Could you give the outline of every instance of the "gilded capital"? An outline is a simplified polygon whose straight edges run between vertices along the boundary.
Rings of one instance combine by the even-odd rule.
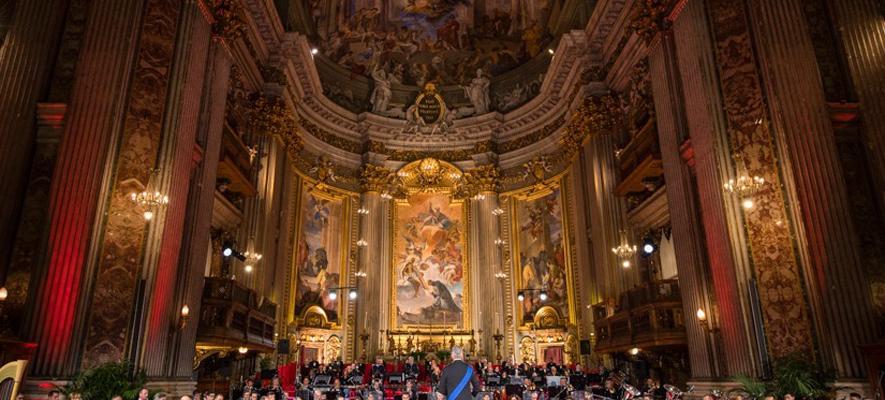
[[[669,29],[669,21],[666,19],[672,7],[672,0],[638,0],[634,4],[630,12],[630,17],[629,29],[637,33],[646,43],[650,43],[659,32],[664,30]]]
[[[389,169],[384,167],[371,164],[365,164],[361,173],[360,180],[362,190],[366,192],[383,192],[389,190],[395,182],[395,174]]]
[[[583,145],[585,139],[594,134],[601,134],[610,133],[620,125],[622,120],[622,110],[617,99],[611,94],[587,96],[569,120],[564,134],[560,141],[567,155],[571,156],[577,153]]]
[[[229,41],[235,41],[244,35],[247,28],[247,24],[244,15],[244,10],[239,0],[213,0],[211,9],[214,21],[211,27],[213,37],[220,38]]]

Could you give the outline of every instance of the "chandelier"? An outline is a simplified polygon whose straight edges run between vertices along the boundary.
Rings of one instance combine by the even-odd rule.
[[[740,203],[743,208],[749,210],[755,206],[753,196],[761,190],[764,185],[765,181],[763,177],[756,175],[749,175],[740,157],[735,155],[737,167],[737,177],[730,179],[722,185],[726,192],[736,196],[740,199]]]
[[[621,262],[622,267],[627,268],[631,267],[631,260],[636,253],[639,248],[634,244],[630,244],[627,238],[627,234],[625,230],[622,230],[620,234],[621,238],[620,244],[616,247],[612,248],[612,252],[616,255]]]
[[[252,272],[254,265],[258,263],[262,259],[263,255],[256,252],[249,252],[247,251],[242,254],[244,258],[244,271],[248,273]]]
[[[148,183],[143,191],[130,193],[130,200],[137,206],[143,209],[142,215],[145,220],[148,221],[152,220],[156,212],[161,208],[168,204],[169,200],[168,196],[153,188],[156,174],[157,176],[159,169],[152,169],[151,174],[148,179]]]

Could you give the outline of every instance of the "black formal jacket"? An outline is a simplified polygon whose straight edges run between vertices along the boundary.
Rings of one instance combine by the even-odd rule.
[[[480,390],[480,385],[475,368],[468,384],[456,399],[452,398],[448,398],[449,393],[453,392],[463,378],[469,365],[461,360],[457,360],[446,366],[441,375],[437,391],[447,397],[447,400],[472,400]]]

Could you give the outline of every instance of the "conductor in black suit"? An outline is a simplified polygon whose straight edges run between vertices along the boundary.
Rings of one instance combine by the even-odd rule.
[[[446,366],[442,372],[437,390],[437,398],[440,400],[444,399],[449,400],[472,400],[481,389],[475,370],[463,360],[464,356],[463,350],[459,346],[454,346],[451,350],[452,363]],[[450,397],[469,371],[470,375],[467,382],[462,391],[455,397]]]

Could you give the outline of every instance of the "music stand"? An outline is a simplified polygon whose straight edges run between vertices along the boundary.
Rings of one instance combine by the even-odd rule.
[[[394,385],[397,384],[402,384],[403,382],[403,375],[401,374],[392,374],[388,376],[388,384]]]
[[[562,377],[560,376],[546,376],[546,387],[556,387],[560,386],[560,381]]]
[[[489,386],[500,386],[501,384],[501,376],[497,374],[491,374],[487,376],[486,383]]]
[[[331,386],[331,381],[332,377],[329,375],[318,375],[314,378],[313,385],[315,387],[324,387]]]

